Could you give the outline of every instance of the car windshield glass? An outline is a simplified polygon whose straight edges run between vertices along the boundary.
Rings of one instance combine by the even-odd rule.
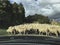
[[[1,45],[60,45],[60,1],[58,0],[54,1],[56,0],[0,0],[0,41]]]

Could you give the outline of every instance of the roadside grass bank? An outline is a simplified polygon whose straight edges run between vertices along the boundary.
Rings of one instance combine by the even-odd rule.
[[[7,34],[6,29],[0,29],[0,36],[4,35],[8,35],[8,32]]]

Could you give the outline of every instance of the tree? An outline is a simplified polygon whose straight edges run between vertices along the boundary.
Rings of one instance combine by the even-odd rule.
[[[16,3],[12,4],[12,13],[13,15],[11,17],[12,21],[11,19],[12,22],[12,25],[14,25],[18,22],[15,21],[17,21],[18,9],[18,4],[15,2]]]
[[[13,10],[13,16],[12,17],[13,21],[12,19],[13,25],[18,25],[23,23],[25,18],[25,10],[21,2],[19,5],[15,2],[13,5],[12,12]]]
[[[18,13],[17,18],[18,22],[22,24],[23,22],[24,24],[25,18],[25,10],[22,3],[20,3],[18,7]]]
[[[0,0],[0,27],[6,27],[7,26],[8,27],[10,23],[11,19],[10,21],[11,17],[10,19],[11,15],[11,4],[8,0],[4,1],[6,0]]]
[[[49,18],[40,14],[36,14],[31,16],[30,15],[27,17],[26,18],[26,22],[29,23],[37,22],[42,23],[50,23],[50,22]]]
[[[0,0],[0,28],[8,28],[9,26],[18,25],[24,23],[25,19],[25,10],[22,3],[18,4],[16,2],[13,4],[11,4],[9,0]]]

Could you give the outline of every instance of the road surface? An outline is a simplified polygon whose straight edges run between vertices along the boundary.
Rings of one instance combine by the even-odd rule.
[[[60,45],[60,38],[55,38],[42,36],[0,36],[0,45]]]

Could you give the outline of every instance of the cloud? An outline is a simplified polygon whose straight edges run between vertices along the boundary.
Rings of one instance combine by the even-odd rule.
[[[60,1],[60,0],[49,0],[51,1],[47,0],[51,3],[59,3]]]
[[[55,4],[53,5],[54,9],[55,10],[59,12],[60,12],[60,4]]]
[[[20,3],[22,1],[20,0],[10,0],[12,3],[17,2],[15,3]]]
[[[32,0],[13,0],[14,3],[14,1],[18,3],[21,3],[19,2],[23,3],[26,13],[26,17],[27,16],[31,14],[32,15],[36,13],[46,15],[44,16],[49,16],[55,14],[56,12],[60,12],[60,0],[36,0],[38,1]],[[12,0],[11,0],[11,1],[12,1]]]
[[[43,15],[47,16],[52,14],[53,12],[53,10],[51,9],[42,8],[41,11]]]

